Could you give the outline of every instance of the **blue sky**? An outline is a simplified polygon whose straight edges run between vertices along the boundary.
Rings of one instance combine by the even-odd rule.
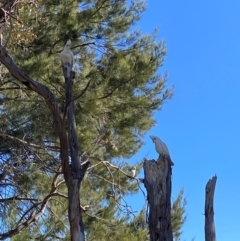
[[[174,97],[164,105],[161,112],[156,113],[157,124],[147,135],[144,140],[145,144],[133,161],[139,161],[148,153],[148,159],[157,157],[154,147],[148,135],[158,135],[168,146],[175,165],[173,169],[173,188],[172,197],[176,197],[180,189],[184,187],[188,203],[186,208],[188,217],[183,229],[182,239],[189,241],[195,236],[195,241],[204,241],[204,216],[205,186],[208,180],[216,174],[218,178],[216,186],[214,203],[215,211],[215,226],[218,241],[238,241],[240,236],[240,196],[239,191],[240,177],[239,173],[240,169],[240,85],[240,1],[215,0],[209,1],[205,0],[197,1],[184,0],[180,1],[160,1],[148,0],[148,8],[142,19],[137,25],[143,34],[153,33],[155,27],[159,27],[158,40],[166,40],[167,54],[164,65],[159,71],[163,74],[166,70],[169,76],[168,87],[175,86]],[[139,207],[143,205],[143,201],[137,198]]]

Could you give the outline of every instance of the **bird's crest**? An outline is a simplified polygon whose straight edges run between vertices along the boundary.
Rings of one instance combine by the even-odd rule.
[[[158,138],[155,136],[150,136],[150,137],[154,143],[154,141]]]
[[[71,45],[71,39],[70,39],[66,42],[65,47],[69,47],[70,49]]]

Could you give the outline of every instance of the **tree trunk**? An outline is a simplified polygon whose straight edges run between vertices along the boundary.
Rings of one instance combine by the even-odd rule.
[[[216,175],[209,180],[206,185],[206,190],[205,209],[205,241],[216,241],[216,237],[214,221],[214,210],[213,206],[214,196],[215,187],[217,179],[217,177]]]
[[[173,241],[172,229],[171,220],[171,171],[172,173],[171,163],[168,157],[167,156],[159,157],[158,161],[152,160],[144,160],[143,169],[144,167],[144,184],[146,188],[147,192],[147,196],[149,207],[149,215],[148,220],[150,236],[150,241]]]
[[[71,173],[69,181],[69,189],[68,191],[69,205],[68,209],[70,226],[71,238],[72,241],[84,241],[85,239],[84,231],[84,227],[82,219],[82,211],[80,207],[80,187],[85,173],[89,164],[88,160],[83,166],[82,163],[82,157],[80,156],[78,143],[77,136],[75,114],[74,108],[73,93],[73,82],[74,72],[71,71],[71,67],[66,63],[63,67],[63,71],[65,79],[66,103],[67,112],[68,128],[68,135],[70,152],[71,160]]]

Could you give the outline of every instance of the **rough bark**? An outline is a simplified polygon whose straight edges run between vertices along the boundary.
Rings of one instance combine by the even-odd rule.
[[[66,62],[63,67],[63,71],[65,79],[66,103],[67,112],[68,128],[68,135],[70,152],[71,160],[71,172],[69,190],[68,194],[69,202],[69,209],[68,207],[69,216],[71,239],[73,241],[84,241],[85,239],[84,231],[84,227],[82,219],[82,211],[80,207],[80,185],[89,164],[88,160],[83,166],[82,163],[82,157],[79,152],[79,149],[77,137],[76,124],[74,107],[73,94],[73,82],[74,72],[71,72],[71,66]]]
[[[173,241],[172,229],[171,220],[171,171],[172,173],[171,162],[167,156],[162,156],[157,161],[153,160],[144,160],[143,169],[144,167],[144,184],[146,188],[149,207],[149,213],[148,220],[150,236],[150,241]]]
[[[217,177],[216,175],[213,177],[207,182],[206,187],[205,207],[205,241],[216,241],[216,237],[214,219],[214,210],[213,206],[214,198],[215,187],[216,185]]]

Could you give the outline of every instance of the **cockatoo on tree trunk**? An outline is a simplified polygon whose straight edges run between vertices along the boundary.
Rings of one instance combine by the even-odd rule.
[[[62,64],[63,66],[65,63],[69,63],[71,67],[71,69],[72,69],[74,62],[74,56],[71,50],[71,40],[68,40],[65,45],[63,50],[60,54],[60,56]]]
[[[162,141],[161,140],[159,137],[154,136],[150,136],[150,137],[155,144],[155,148],[157,152],[159,155],[160,156],[166,156],[168,157],[170,161],[172,166],[174,165],[174,164],[171,159],[169,151],[165,143]]]

